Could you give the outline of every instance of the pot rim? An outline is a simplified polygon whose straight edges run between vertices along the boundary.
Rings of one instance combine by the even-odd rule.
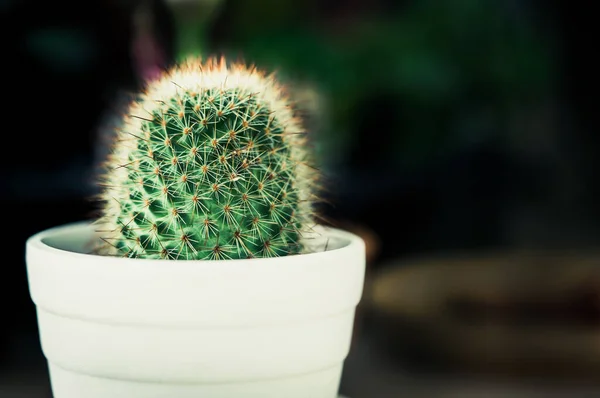
[[[140,265],[146,267],[154,267],[167,265],[171,268],[176,267],[194,267],[218,264],[221,267],[236,267],[241,263],[258,265],[269,265],[293,258],[312,259],[316,257],[334,257],[341,251],[354,250],[365,244],[362,238],[351,232],[337,228],[320,225],[316,225],[313,229],[316,239],[320,239],[324,250],[270,258],[264,257],[245,259],[197,260],[148,259],[110,256],[83,252],[67,248],[66,240],[81,239],[82,234],[95,234],[92,228],[95,222],[87,220],[74,222],[52,227],[37,233],[29,237],[26,242],[26,252],[40,252],[55,256],[67,256],[82,260],[92,257],[96,259],[103,258],[104,262],[122,266],[124,263]],[[330,247],[329,243],[330,239],[335,241]]]
[[[280,257],[237,260],[171,260],[141,259],[105,256],[81,252],[95,228],[88,222],[77,222],[49,229],[33,235],[27,242],[26,259],[31,298],[39,309],[63,317],[115,325],[136,325],[185,328],[246,327],[277,324],[286,325],[326,318],[352,310],[361,299],[365,272],[365,244],[361,238],[349,232],[323,227],[319,234],[332,241],[331,248],[326,251]]]

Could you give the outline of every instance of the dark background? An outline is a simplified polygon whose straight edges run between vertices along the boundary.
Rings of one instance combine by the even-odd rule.
[[[351,225],[373,238],[369,268],[374,273],[397,261],[417,255],[454,251],[474,251],[520,247],[596,247],[600,225],[599,136],[597,129],[598,97],[597,22],[592,3],[531,0],[411,0],[310,0],[304,1],[224,0],[203,17],[196,31],[199,52],[240,57],[265,69],[278,69],[282,79],[293,83],[304,108],[322,168],[331,186],[321,210],[336,225]],[[4,316],[0,331],[0,397],[47,397],[47,379],[36,333],[35,309],[29,298],[24,259],[25,239],[41,229],[93,217],[94,168],[102,156],[102,133],[115,123],[129,93],[137,90],[154,67],[165,68],[183,55],[179,15],[169,3],[160,1],[147,1],[149,36],[160,51],[147,50],[145,64],[136,50],[141,30],[135,15],[144,3],[137,1],[48,2],[21,0],[0,0],[0,22],[3,118],[0,165],[0,201],[5,210],[0,295]],[[355,355],[347,370],[358,374],[344,382],[349,395],[376,398],[375,392],[359,396],[361,375],[376,388],[409,382],[400,376],[378,377],[378,370]],[[365,334],[372,329],[366,315]],[[355,352],[372,352],[359,345]]]

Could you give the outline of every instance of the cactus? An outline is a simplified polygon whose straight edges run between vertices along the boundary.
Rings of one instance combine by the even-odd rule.
[[[275,77],[241,63],[228,64],[225,60],[212,58],[204,62],[198,59],[189,59],[164,72],[160,78],[150,82],[131,104],[121,126],[116,132],[114,145],[100,177],[103,188],[98,226],[103,243],[95,249],[98,254],[155,259],[204,259],[209,260],[283,256],[304,252],[303,234],[311,228],[314,221],[312,205],[315,194],[315,169],[309,165],[310,157],[304,129],[283,87]]]

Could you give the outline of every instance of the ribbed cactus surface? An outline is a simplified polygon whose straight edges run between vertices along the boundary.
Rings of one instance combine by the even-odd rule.
[[[282,87],[273,76],[241,64],[228,65],[224,59],[204,61],[190,60],[174,67],[157,80],[148,83],[146,88],[131,105],[121,127],[116,133],[116,140],[102,177],[104,189],[98,229],[105,245],[97,249],[99,253],[141,258],[194,259],[214,260],[282,256],[302,252],[302,234],[313,225],[312,208],[314,172],[308,164],[308,154],[303,127]]]

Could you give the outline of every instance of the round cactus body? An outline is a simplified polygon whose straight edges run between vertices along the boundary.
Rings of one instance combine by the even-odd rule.
[[[115,143],[102,178],[105,189],[102,195],[103,206],[98,229],[105,244],[97,249],[99,253],[141,258],[200,259],[214,260],[281,256],[299,253],[303,250],[302,236],[312,225],[313,170],[308,164],[304,130],[281,86],[273,77],[241,64],[227,65],[225,60],[190,60],[167,71],[161,78],[149,83],[144,92],[132,103],[120,129],[116,133]]]

